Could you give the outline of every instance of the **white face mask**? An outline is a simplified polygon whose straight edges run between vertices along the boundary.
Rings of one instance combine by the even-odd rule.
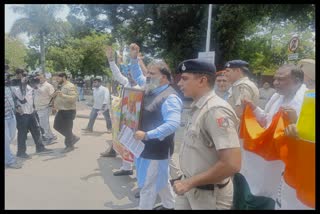
[[[147,77],[146,81],[146,85],[145,88],[147,92],[149,92],[155,89],[160,86],[160,78],[153,78]]]

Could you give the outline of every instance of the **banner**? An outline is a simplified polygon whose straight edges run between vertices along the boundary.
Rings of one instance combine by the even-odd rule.
[[[116,152],[120,155],[123,160],[133,163],[134,158],[133,154],[128,151],[119,141],[118,139],[118,135],[120,131],[120,124],[121,110],[122,98],[113,96],[112,99],[111,115],[112,123],[112,131],[113,147]]]

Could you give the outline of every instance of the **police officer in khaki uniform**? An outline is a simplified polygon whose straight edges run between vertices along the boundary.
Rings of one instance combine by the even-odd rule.
[[[252,100],[257,106],[259,99],[259,90],[255,84],[248,78],[249,72],[250,72],[248,68],[249,64],[242,60],[233,60],[226,63],[225,68],[225,75],[232,86],[229,90],[229,98],[227,99],[228,103],[232,106],[236,113],[239,118],[241,118],[243,111],[243,106],[240,101],[246,98]]]
[[[205,62],[198,59],[192,59],[181,62],[177,70],[182,73],[181,78],[178,84],[185,96],[193,98],[192,109],[189,115],[188,122],[184,135],[184,139],[180,152],[180,167],[183,174],[182,179],[174,182],[174,190],[177,195],[175,209],[231,209],[233,198],[233,184],[230,177],[240,170],[241,162],[241,155],[238,135],[237,130],[239,124],[239,120],[231,106],[221,98],[212,90],[214,86],[216,67],[211,63]]]

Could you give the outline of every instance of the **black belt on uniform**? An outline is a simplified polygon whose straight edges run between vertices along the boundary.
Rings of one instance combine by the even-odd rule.
[[[196,188],[203,190],[214,190],[215,186],[216,186],[220,189],[224,188],[230,181],[232,179],[230,179],[224,184],[210,184],[198,186]]]

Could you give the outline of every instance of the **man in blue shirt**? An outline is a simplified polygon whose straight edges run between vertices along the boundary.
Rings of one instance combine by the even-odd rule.
[[[137,163],[138,186],[141,187],[139,209],[152,209],[156,200],[158,193],[162,202],[162,206],[156,209],[174,209],[174,199],[173,190],[169,182],[169,161],[174,149],[174,134],[180,124],[182,108],[182,102],[177,93],[170,85],[171,77],[171,72],[166,63],[162,60],[153,60],[148,66],[148,74],[144,76],[138,63],[139,46],[131,43],[130,48],[131,63],[130,68],[133,79],[141,86],[145,86],[145,95],[143,103],[141,125],[141,130],[136,131],[135,138],[145,143],[145,147]]]

